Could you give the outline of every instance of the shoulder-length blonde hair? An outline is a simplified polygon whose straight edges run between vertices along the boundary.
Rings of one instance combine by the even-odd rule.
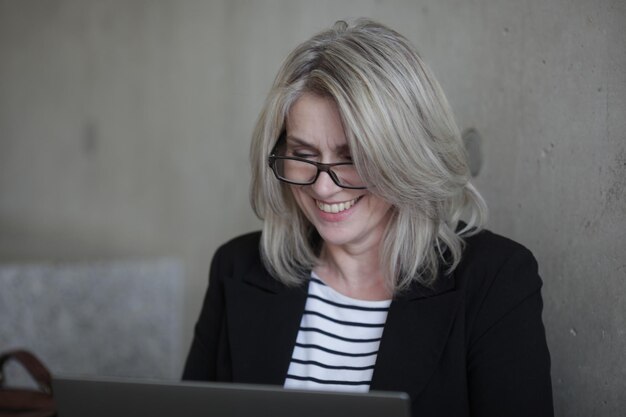
[[[260,250],[265,264],[274,277],[288,285],[300,284],[319,260],[319,235],[299,209],[287,185],[275,179],[268,164],[268,156],[285,128],[286,117],[293,104],[305,92],[332,98],[337,105],[355,166],[371,192],[391,203],[393,212],[381,245],[381,266],[386,273],[388,287],[395,293],[407,288],[414,280],[426,285],[433,284],[442,265],[450,272],[456,267],[461,257],[464,236],[475,232],[482,227],[486,218],[486,205],[477,190],[471,185],[465,150],[445,96],[436,80],[406,38],[381,24],[362,19],[349,23],[342,21],[298,46],[286,59],[278,73],[261,112],[253,134],[250,155],[252,171],[251,202],[256,215],[264,221]],[[459,228],[462,213],[467,223]]]

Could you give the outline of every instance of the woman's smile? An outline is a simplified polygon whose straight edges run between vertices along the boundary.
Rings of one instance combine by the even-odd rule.
[[[361,197],[358,197],[351,200],[343,202],[335,203],[328,203],[321,201],[316,201],[318,208],[322,211],[326,213],[332,213],[336,214],[347,210],[354,206]]]

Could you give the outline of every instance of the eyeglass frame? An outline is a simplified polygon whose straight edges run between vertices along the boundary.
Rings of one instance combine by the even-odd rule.
[[[282,141],[282,134],[268,158],[268,163],[270,168],[278,180],[287,183],[295,185],[311,185],[316,182],[321,172],[327,173],[328,175],[337,186],[347,189],[366,189],[366,186],[347,186],[339,183],[339,179],[332,169],[333,167],[343,165],[355,165],[351,162],[320,163],[299,157],[279,156],[275,154],[278,147]],[[276,160],[293,160],[310,164],[317,168],[316,174],[311,181],[305,183],[290,181],[280,177],[275,167]]]

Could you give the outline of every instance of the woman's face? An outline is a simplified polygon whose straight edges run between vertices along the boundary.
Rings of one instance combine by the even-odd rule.
[[[291,190],[298,205],[307,218],[314,226],[326,244],[341,246],[351,250],[366,249],[380,242],[391,212],[389,203],[373,195],[366,190],[347,189],[337,186],[326,172],[320,172],[316,182],[307,186],[291,185]],[[339,112],[333,100],[306,92],[295,102],[287,116],[286,125],[286,155],[297,156],[325,163],[352,161]]]

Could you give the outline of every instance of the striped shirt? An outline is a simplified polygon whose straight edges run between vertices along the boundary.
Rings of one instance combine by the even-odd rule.
[[[285,382],[285,388],[367,392],[369,388],[387,315],[391,300],[377,301],[358,300],[342,295],[325,284],[316,274],[312,272],[308,290],[308,295],[287,376]]]

